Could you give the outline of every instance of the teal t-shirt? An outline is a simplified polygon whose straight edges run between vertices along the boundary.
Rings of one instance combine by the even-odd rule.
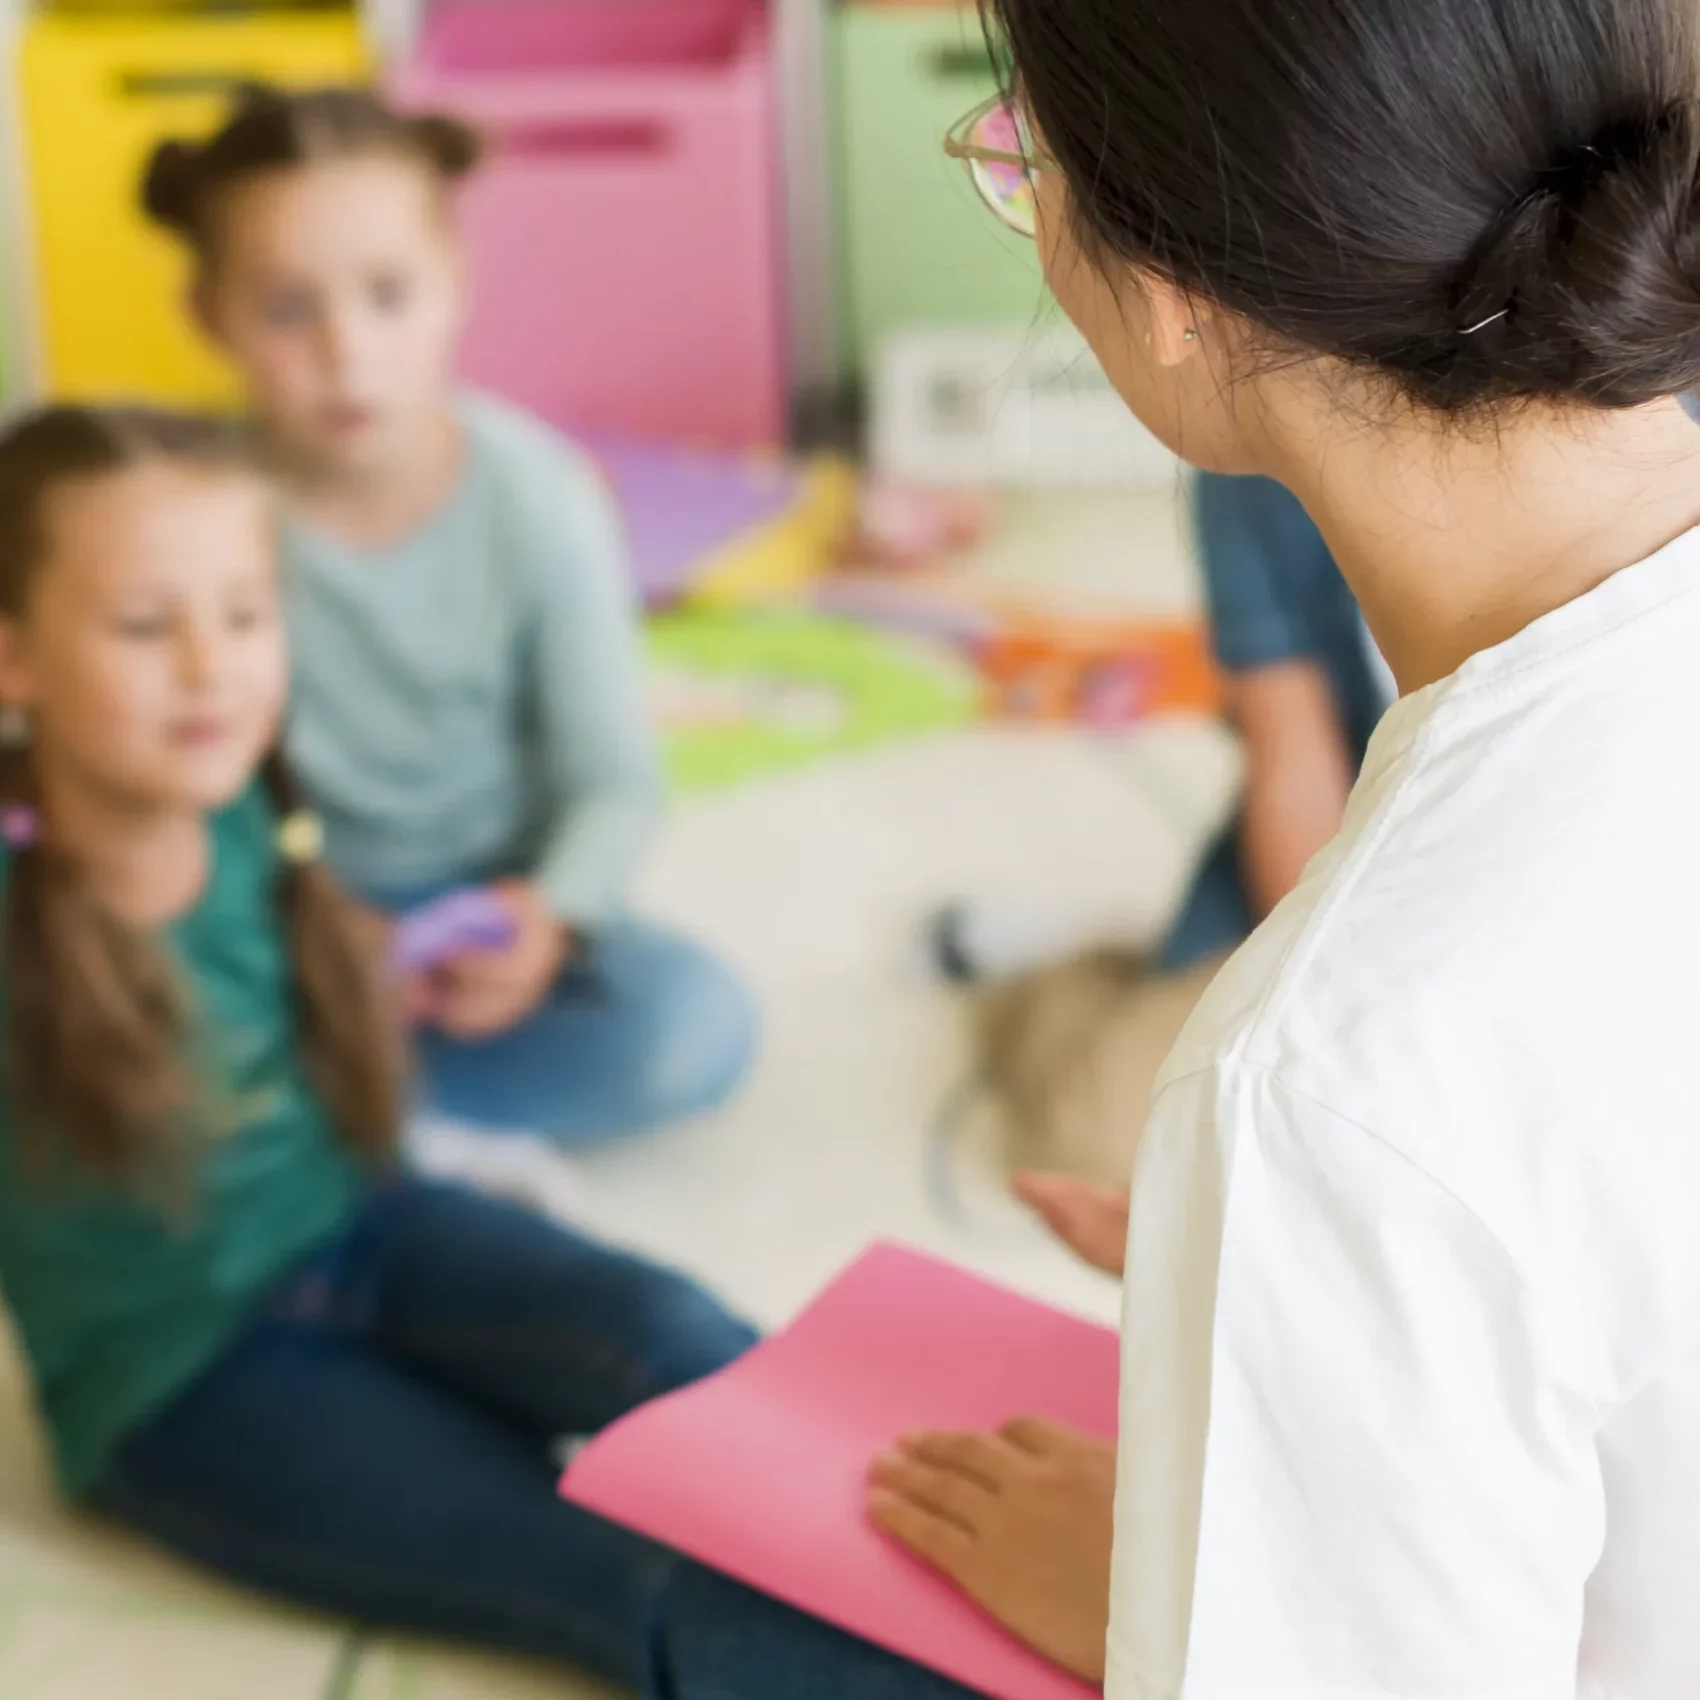
[[[121,1439],[211,1364],[282,1272],[337,1230],[352,1210],[362,1182],[300,1066],[288,950],[276,902],[275,820],[268,802],[255,790],[214,818],[209,882],[198,906],[164,935],[186,975],[199,1054],[234,1127],[205,1141],[180,1208],[155,1208],[122,1187],[69,1172],[44,1179],[21,1161],[4,1092],[0,1089],[0,1281],[31,1365],[62,1483],[74,1494],[94,1485]]]

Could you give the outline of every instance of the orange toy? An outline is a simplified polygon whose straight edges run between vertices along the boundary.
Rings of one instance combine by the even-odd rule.
[[[1210,714],[1221,710],[1221,685],[1204,630],[1199,624],[1168,621],[1106,623],[1024,614],[1003,623],[977,645],[977,658],[987,680],[988,712],[999,717],[1082,723],[1107,728],[1125,726],[1154,714],[1192,712]]]

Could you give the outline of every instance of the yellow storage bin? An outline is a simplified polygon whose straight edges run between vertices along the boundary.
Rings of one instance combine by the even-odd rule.
[[[235,89],[245,81],[310,84],[364,80],[371,62],[353,13],[324,12],[183,15],[35,15],[25,26],[19,54],[44,374],[50,392],[67,397],[133,397],[199,404],[227,402],[236,392],[231,372],[192,327],[185,310],[187,270],[179,245],[147,223],[137,205],[141,177],[148,155],[163,136],[205,134],[219,122]]]

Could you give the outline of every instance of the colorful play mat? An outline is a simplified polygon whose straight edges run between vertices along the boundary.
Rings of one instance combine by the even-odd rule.
[[[687,794],[720,789],[824,759],[864,751],[894,740],[955,728],[975,718],[980,692],[973,670],[945,651],[817,615],[792,612],[725,612],[685,611],[657,619],[650,625],[648,678],[651,703],[675,791]]]

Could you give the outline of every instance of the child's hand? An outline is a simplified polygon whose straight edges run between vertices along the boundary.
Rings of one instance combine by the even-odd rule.
[[[1123,1273],[1129,1226],[1130,1189],[1126,1186],[1108,1187],[1067,1175],[1025,1172],[1015,1177],[1014,1191],[1076,1255],[1091,1266],[1119,1278]]]
[[[346,903],[350,928],[376,975],[392,986],[393,1006],[400,1020],[410,1023],[428,1018],[431,1014],[433,993],[429,975],[421,971],[393,978],[392,962],[397,923],[391,914],[347,898]]]
[[[399,993],[402,1015],[408,1023],[424,1022],[432,1019],[439,995],[430,972],[422,971],[404,976],[399,982]]]
[[[513,941],[498,949],[469,950],[451,959],[432,974],[425,1015],[449,1036],[465,1039],[488,1038],[515,1025],[539,1005],[574,946],[570,930],[549,911],[540,890],[528,881],[501,881],[490,888],[508,910],[514,925]]]

